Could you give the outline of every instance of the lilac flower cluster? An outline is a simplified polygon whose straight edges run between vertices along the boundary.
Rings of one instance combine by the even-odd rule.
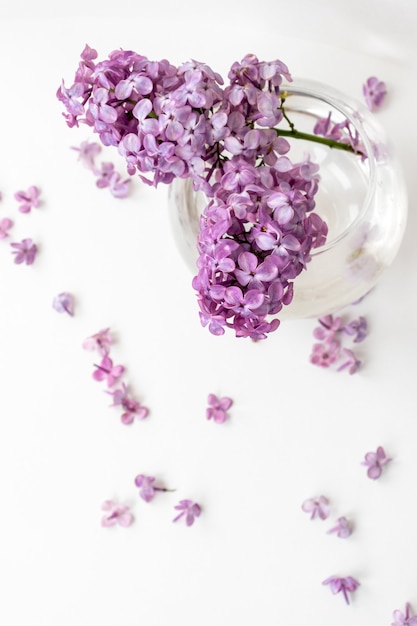
[[[111,395],[113,400],[112,407],[121,407],[122,412],[121,417],[121,422],[126,425],[132,424],[135,419],[142,420],[148,416],[149,409],[134,398],[131,394],[126,384],[122,382],[119,387],[113,388],[125,372],[125,367],[122,365],[115,365],[110,355],[110,350],[113,340],[109,328],[105,328],[89,337],[83,342],[82,347],[87,350],[95,351],[101,357],[99,363],[94,365],[94,370],[92,374],[93,379],[99,382],[105,382],[108,390],[105,392]]]
[[[318,167],[307,158],[295,164],[286,155],[291,146],[276,127],[285,117],[283,105],[285,98],[280,89],[283,80],[292,81],[288,69],[282,61],[262,62],[254,55],[246,55],[241,62],[233,64],[228,75],[229,83],[223,88],[223,79],[205,64],[193,61],[175,67],[166,60],[155,62],[133,52],[120,50],[112,52],[107,60],[95,63],[98,53],[87,45],[82,53],[73,85],[67,88],[63,82],[56,95],[66,108],[65,117],[70,128],[84,122],[92,127],[105,146],[115,146],[126,161],[129,174],[137,174],[149,184],[170,183],[175,178],[191,178],[196,189],[202,189],[210,199],[201,217],[198,269],[193,285],[197,292],[201,321],[215,335],[223,334],[226,327],[233,328],[237,336],[261,339],[280,326],[276,314],[293,299],[293,281],[310,260],[311,249],[324,243],[328,227],[314,211],[314,197],[318,187]]]
[[[337,369],[339,371],[347,370],[350,374],[354,374],[359,370],[361,363],[352,349],[342,346],[340,339],[342,334],[348,335],[351,339],[353,343],[360,343],[366,338],[368,329],[366,318],[362,316],[349,322],[345,323],[342,317],[338,316],[326,315],[318,320],[319,326],[314,329],[313,336],[320,341],[314,344],[310,358],[311,363],[327,369],[333,364],[341,360],[342,362]]]
[[[11,251],[14,256],[14,262],[19,265],[20,264],[32,265],[36,259],[38,247],[31,238],[27,237],[20,241],[10,242]],[[18,210],[20,213],[29,214],[33,208],[40,206],[40,191],[38,187],[32,185],[26,190],[20,190],[14,193],[15,200],[19,203]],[[8,239],[10,235],[9,231],[14,225],[13,219],[7,217],[0,218],[0,240]]]

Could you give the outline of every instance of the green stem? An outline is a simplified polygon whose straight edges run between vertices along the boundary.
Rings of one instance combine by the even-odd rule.
[[[295,139],[299,139],[311,141],[317,143],[323,144],[329,147],[357,154],[360,154],[350,144],[341,142],[328,138],[308,133],[303,132],[296,130],[294,126],[289,130],[274,128],[278,136],[291,137]]]

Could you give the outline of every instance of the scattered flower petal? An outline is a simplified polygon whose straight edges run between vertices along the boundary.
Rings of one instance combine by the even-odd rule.
[[[124,366],[120,365],[113,365],[112,359],[108,356],[104,356],[99,365],[93,365],[96,369],[93,373],[93,378],[98,381],[106,381],[108,387],[112,387],[117,381],[124,372],[125,370]]]
[[[125,383],[122,383],[121,388],[106,392],[113,396],[113,404],[110,406],[121,406],[124,412],[121,416],[122,423],[126,425],[132,424],[135,419],[141,420],[147,417],[149,413],[149,409],[139,403],[139,402],[132,398]]]
[[[102,356],[107,356],[109,352],[110,348],[112,344],[112,338],[110,334],[110,328],[105,328],[96,333],[84,340],[82,347],[87,350],[96,351]]]
[[[147,502],[150,502],[154,498],[156,491],[161,491],[165,492],[170,490],[169,489],[162,487],[155,486],[154,483],[156,479],[152,476],[148,476],[141,474],[135,477],[135,485],[140,488],[139,493],[140,497]]]
[[[328,368],[329,366],[337,361],[340,355],[340,345],[338,341],[332,340],[334,341],[317,343],[313,345],[312,352],[310,356],[310,362],[315,365],[325,368]]]
[[[32,208],[39,207],[40,203],[39,198],[40,193],[39,189],[35,186],[30,186],[27,191],[17,191],[14,195],[15,199],[20,202],[19,211],[23,213],[29,213]]]
[[[366,82],[363,86],[363,93],[367,105],[370,110],[374,111],[379,108],[382,104],[384,100],[387,93],[386,86],[384,82],[379,80],[377,77],[371,76],[373,77],[368,78]]]
[[[3,218],[1,219],[0,220],[0,239],[4,239],[8,237],[9,235],[8,231],[13,225],[13,223],[11,219],[7,218]]]
[[[74,298],[70,293],[66,292],[62,292],[56,296],[53,300],[53,307],[57,312],[62,313],[64,312],[72,316],[74,315]]]
[[[339,538],[347,538],[352,534],[352,530],[350,522],[344,517],[341,517],[336,520],[336,525],[326,532],[330,533],[336,533]]]
[[[232,406],[233,402],[232,398],[224,397],[220,398],[214,394],[208,394],[208,402],[209,406],[206,410],[206,415],[207,419],[213,419],[217,423],[223,423],[227,420],[229,416],[227,412],[230,407]]]
[[[362,316],[343,326],[343,330],[349,335],[353,337],[353,342],[356,343],[362,342],[366,337],[368,333],[368,326],[366,318]]]
[[[365,461],[361,464],[368,467],[367,473],[368,477],[374,480],[379,478],[382,473],[383,467],[392,460],[392,459],[387,456],[383,447],[379,446],[375,452],[368,452],[365,456]]]
[[[87,141],[82,141],[79,147],[72,146],[72,150],[78,151],[78,160],[87,168],[93,170],[95,169],[95,159],[97,155],[101,152],[101,146],[96,142],[91,142]]]
[[[131,525],[134,519],[132,514],[128,506],[120,505],[111,500],[107,500],[103,503],[101,508],[105,513],[102,518],[101,523],[103,527],[110,527],[116,525],[116,524],[122,527],[127,527]]]
[[[140,497],[146,502],[150,502],[153,498],[155,494],[155,487],[152,485],[155,481],[155,477],[151,476],[148,476],[141,474],[135,477],[135,485],[140,488],[139,493]]]
[[[334,340],[336,333],[342,329],[342,318],[340,317],[333,318],[333,315],[327,315],[318,319],[319,325],[313,332],[314,337],[322,341],[331,342]]]
[[[120,198],[124,198],[129,195],[130,187],[130,179],[122,180],[120,174],[114,170],[114,163],[106,162],[101,164],[101,170],[94,170],[97,177],[96,185],[100,188],[108,188],[114,197]]]
[[[15,254],[15,263],[20,264],[24,263],[27,265],[31,265],[35,260],[37,252],[37,247],[35,243],[29,238],[24,238],[21,242],[17,243],[10,243],[11,247],[15,249],[12,250],[12,254]]]
[[[174,508],[181,512],[173,519],[174,523],[184,516],[185,516],[185,521],[187,526],[191,526],[193,524],[196,517],[200,516],[201,512],[201,508],[200,505],[190,500],[186,499],[187,500],[181,500]]]
[[[351,375],[355,373],[359,370],[362,363],[356,356],[352,350],[346,348],[342,348],[342,354],[347,358],[337,369],[337,371],[342,371],[346,368]]]
[[[305,500],[302,505],[302,509],[303,511],[311,514],[310,519],[314,519],[318,516],[319,518],[323,520],[327,519],[330,513],[329,501],[327,497],[323,496],[318,496],[320,497]]]
[[[411,615],[411,605],[408,603],[406,603],[405,610],[404,614],[401,610],[394,610],[393,615],[394,622],[392,622],[391,626],[417,626],[417,615]]]
[[[357,580],[350,576],[342,578],[340,577],[332,576],[321,583],[324,585],[330,585],[330,588],[333,594],[338,594],[336,593],[342,592],[344,597],[347,604],[349,604],[349,597],[348,592],[354,592],[360,584]]]

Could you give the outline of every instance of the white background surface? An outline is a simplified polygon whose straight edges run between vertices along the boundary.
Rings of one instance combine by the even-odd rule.
[[[251,625],[380,626],[391,623],[392,611],[410,601],[417,612],[416,449],[417,428],[415,407],[417,282],[415,244],[417,49],[413,42],[417,21],[414,1],[299,2],[229,3],[215,1],[208,3],[128,3],[104,6],[94,2],[74,2],[63,8],[16,2],[0,9],[0,126],[1,130],[0,215],[14,218],[13,240],[31,236],[40,246],[39,256],[32,267],[14,265],[8,244],[0,241],[0,382],[0,624],[6,626],[208,626]],[[400,255],[373,293],[352,312],[367,316],[371,335],[359,348],[365,367],[355,376],[323,370],[309,364],[314,320],[286,322],[267,341],[256,344],[228,335],[217,339],[201,328],[189,273],[171,238],[166,188],[150,189],[135,181],[133,196],[123,202],[96,188],[92,175],[79,164],[71,147],[90,135],[87,130],[67,129],[54,94],[63,77],[69,86],[85,43],[97,49],[101,58],[116,48],[131,49],[155,59],[166,57],[174,64],[196,57],[225,75],[230,64],[251,51],[266,60],[282,58],[295,76],[314,78],[361,97],[361,84],[373,73],[386,81],[390,94],[378,117],[390,135],[403,165],[410,197],[410,218]],[[126,381],[152,412],[147,420],[125,428],[91,373],[94,356],[80,348],[84,338],[108,325],[118,338],[111,355],[127,367]],[[136,521],[130,529],[100,527],[100,503],[109,497],[131,505]],[[159,495],[150,505],[139,500],[133,480],[137,473],[153,474],[177,492]],[[394,459],[380,481],[369,481],[361,464],[364,454],[382,444]],[[221,427],[205,420],[206,398],[210,392],[234,398],[230,421]],[[357,577],[361,584],[350,607],[320,583],[332,574]],[[302,500],[323,493],[331,499],[332,515],[328,522],[311,522],[301,510]],[[181,498],[196,499],[204,512],[192,528],[172,523],[174,505]],[[29,215],[19,214],[12,194],[33,184],[40,186],[44,205]],[[50,308],[53,296],[67,290],[76,296],[76,317],[61,316]],[[355,521],[355,534],[343,541],[325,532],[340,514]]]

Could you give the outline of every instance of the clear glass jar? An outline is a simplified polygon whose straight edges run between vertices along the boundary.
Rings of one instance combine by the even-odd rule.
[[[393,262],[402,241],[407,217],[407,193],[401,169],[383,130],[372,113],[359,103],[328,86],[308,80],[297,80],[284,88],[287,92],[286,111],[297,130],[312,133],[317,120],[327,117],[330,111],[333,124],[349,119],[351,127],[358,133],[368,157],[363,159],[357,155],[306,140],[290,139],[291,147],[289,155],[293,162],[303,159],[308,153],[313,162],[319,164],[320,181],[315,210],[326,222],[329,230],[326,244],[313,250],[307,268],[294,281],[294,299],[279,314],[280,319],[291,319],[321,316],[335,311],[361,298],[376,284],[384,270]],[[180,252],[192,271],[196,273],[197,248],[196,243],[199,227],[199,217],[208,201],[202,192],[195,192],[190,179],[177,179],[170,185],[169,202],[173,233]]]

